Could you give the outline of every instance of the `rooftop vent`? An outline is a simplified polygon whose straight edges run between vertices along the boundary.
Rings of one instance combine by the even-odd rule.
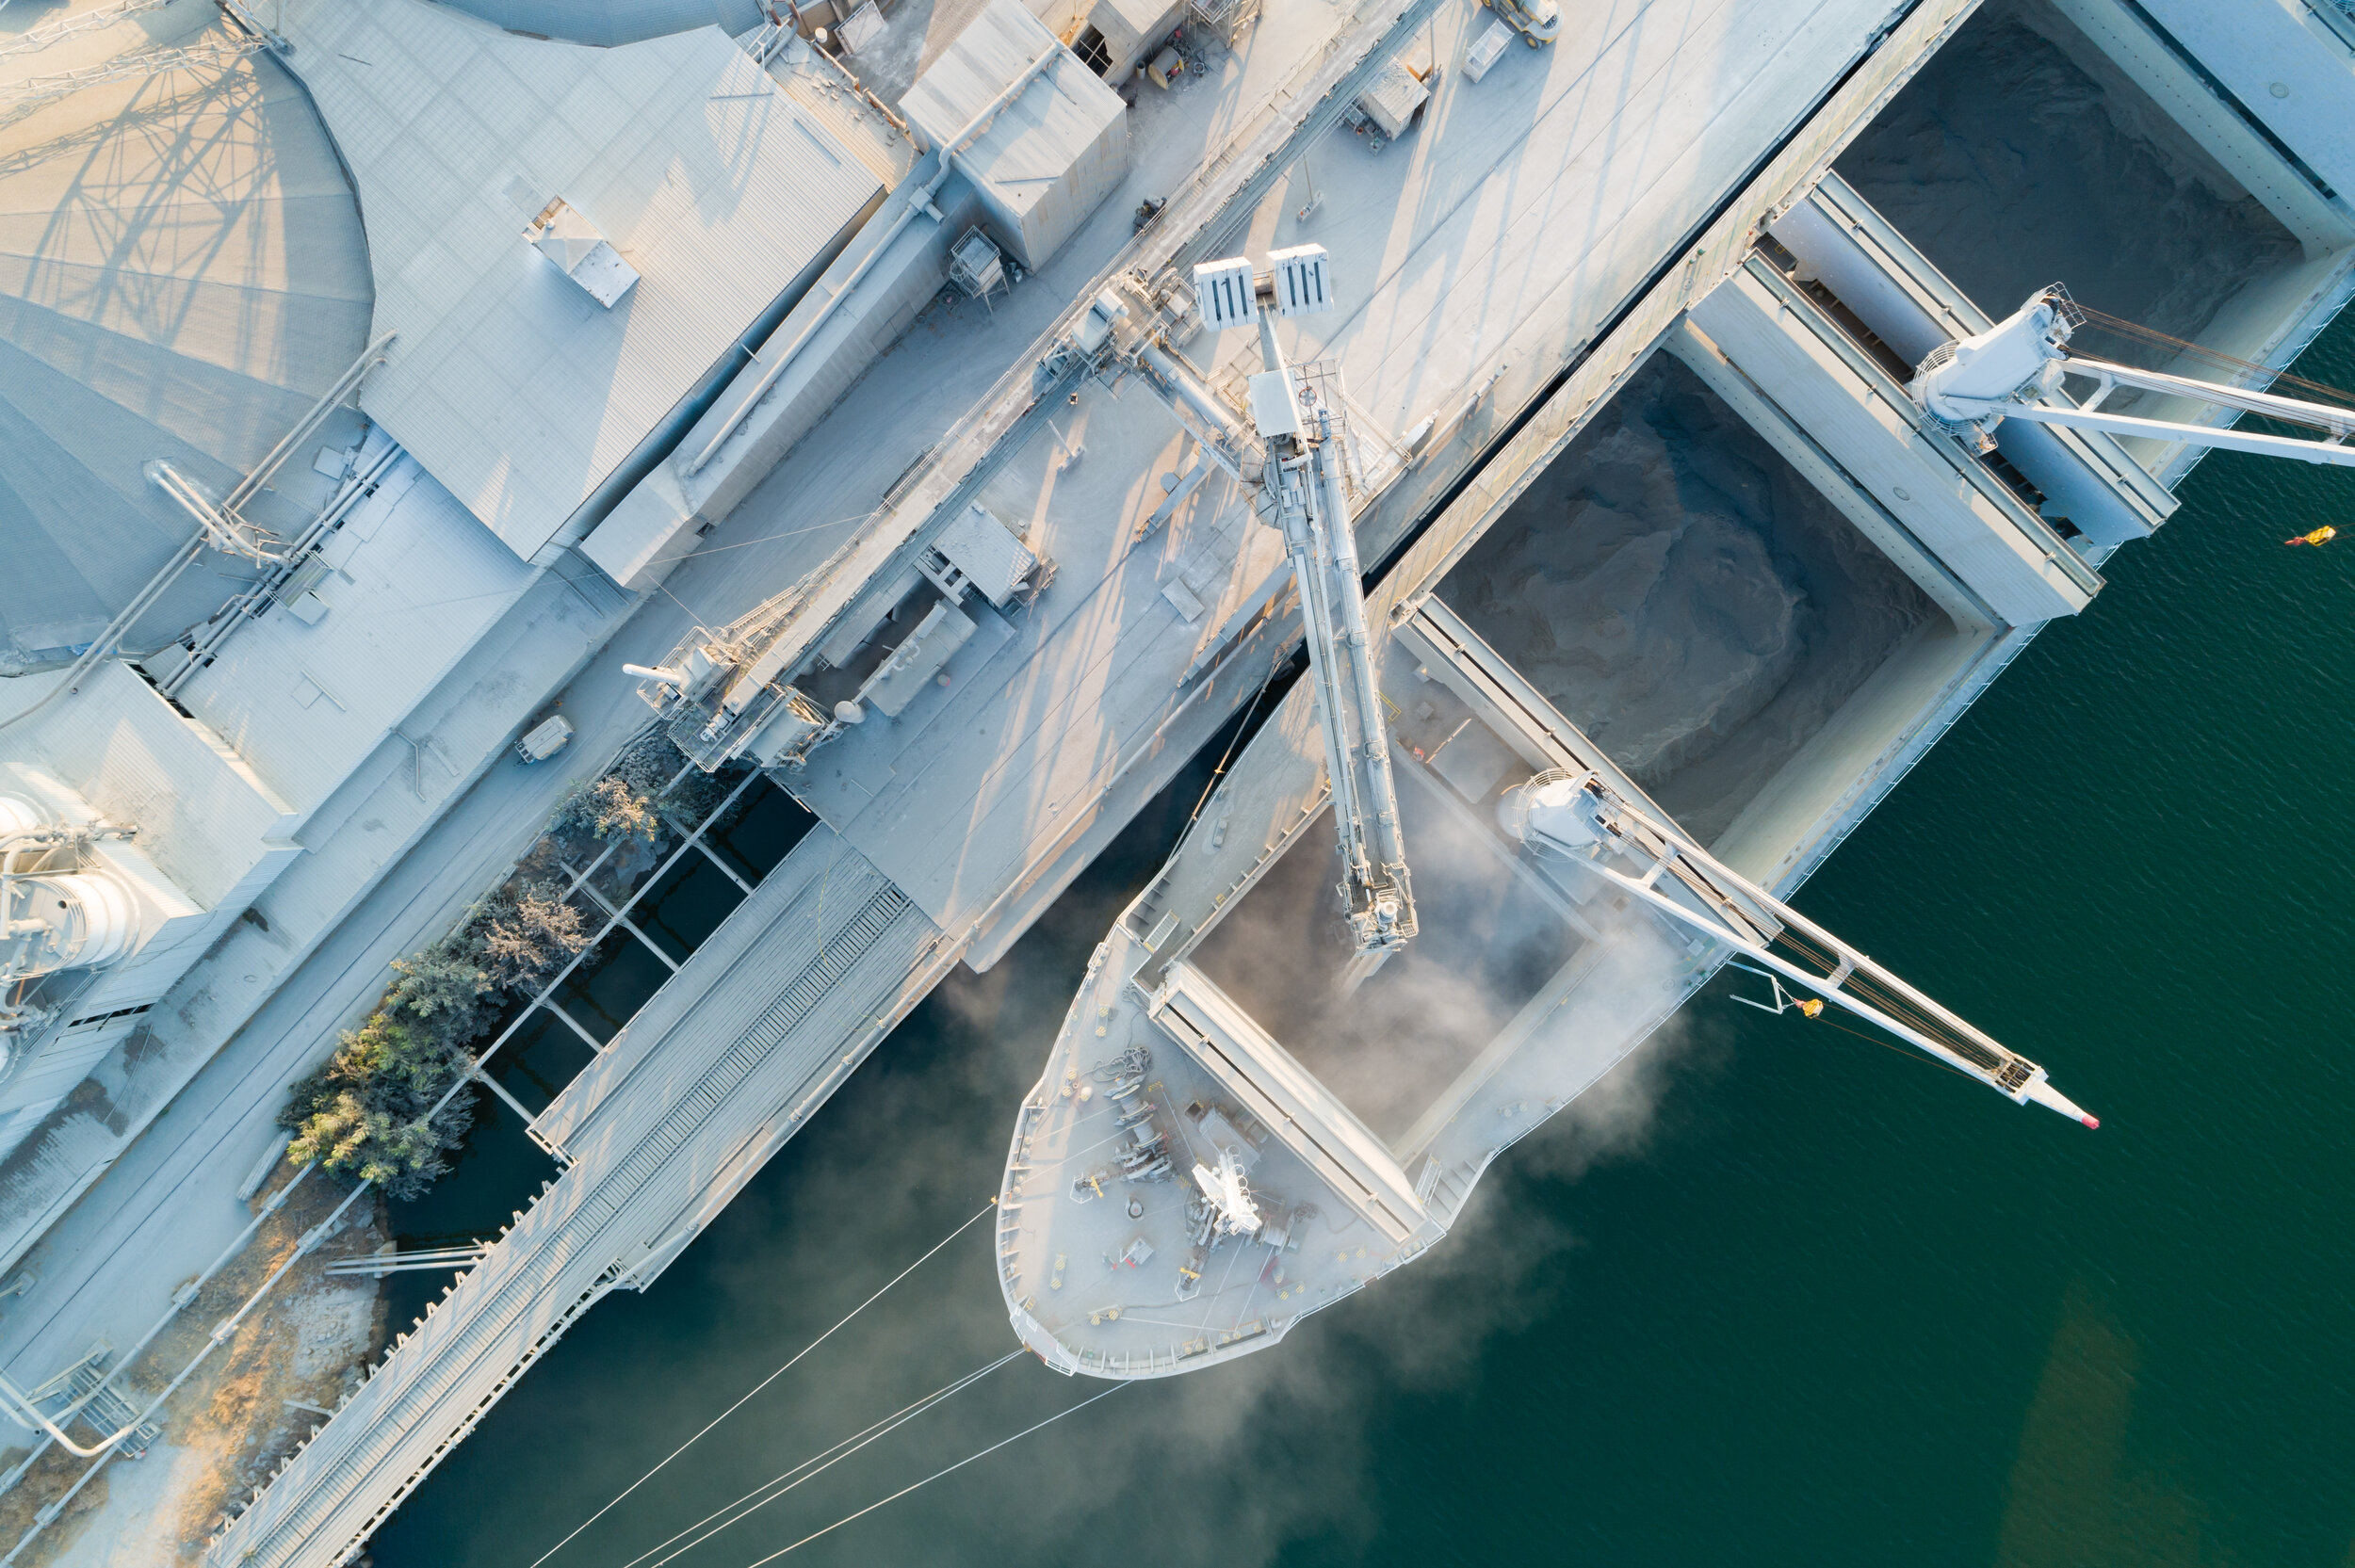
[[[526,237],[602,306],[609,310],[626,295],[641,276],[620,254],[594,225],[560,197],[550,202],[526,232]]]

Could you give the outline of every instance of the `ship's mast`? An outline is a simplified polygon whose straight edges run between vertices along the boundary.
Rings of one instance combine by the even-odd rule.
[[[1271,271],[1259,273],[1246,257],[1213,261],[1194,269],[1203,321],[1214,330],[1257,324],[1263,367],[1248,383],[1251,414],[1265,453],[1260,481],[1283,537],[1298,587],[1343,866],[1340,890],[1356,951],[1343,983],[1358,984],[1414,935],[1417,928],[1378,681],[1375,675],[1348,495],[1341,410],[1318,402],[1304,408],[1299,384],[1275,337],[1275,318],[1322,313],[1332,308],[1327,254],[1321,245],[1271,252]]]

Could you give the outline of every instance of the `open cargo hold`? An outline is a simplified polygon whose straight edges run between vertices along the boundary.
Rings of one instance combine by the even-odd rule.
[[[2059,281],[2082,305],[2239,359],[2284,366],[2347,293],[2355,258],[2355,222],[2149,25],[2139,8],[2115,0],[1990,0],[1943,46],[1836,162],[1840,176],[1991,318],[2002,319],[2037,289]],[[2129,447],[2165,479],[2179,477],[2199,451],[2137,441]],[[2134,412],[2165,418],[2211,418],[2214,411],[2147,397]],[[2145,348],[2134,362],[2166,369],[2166,355]]]

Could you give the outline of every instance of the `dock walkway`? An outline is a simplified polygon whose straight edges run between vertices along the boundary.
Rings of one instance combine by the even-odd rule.
[[[393,1351],[215,1548],[215,1560],[266,1565],[343,1561],[584,1310],[619,1285],[642,1285],[672,1259],[931,984],[940,930],[858,853],[823,827],[814,829],[740,907],[707,949],[715,963],[692,1008],[638,1021],[639,1041],[620,1043],[548,1113],[567,1134],[568,1169]]]

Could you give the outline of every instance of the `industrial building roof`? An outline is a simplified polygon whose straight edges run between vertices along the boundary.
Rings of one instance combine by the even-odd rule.
[[[256,888],[247,879],[260,862],[286,857],[298,848],[287,835],[299,825],[299,814],[242,759],[185,720],[125,662],[109,660],[88,671],[70,699],[39,705],[67,674],[53,671],[0,684],[0,717],[27,716],[8,729],[0,768],[31,768],[60,783],[110,821],[137,826],[139,851],[202,907],[212,908],[242,888],[249,899]]]
[[[300,70],[358,185],[377,288],[375,331],[398,332],[390,362],[365,388],[361,405],[520,556],[537,552],[696,386],[780,293],[815,275],[844,232],[883,191],[881,181],[714,27],[607,50],[525,38],[422,0],[383,0],[365,8],[326,0],[288,0],[283,24]],[[525,238],[524,230],[559,198],[596,227],[642,280],[606,309]]]
[[[528,586],[533,574],[405,454],[385,461],[392,445],[382,431],[371,431],[354,467],[357,474],[381,474],[320,548],[317,575],[301,574],[314,604],[306,617],[277,604],[239,626],[212,660],[174,691],[176,700],[230,745],[268,786],[299,812],[317,808],[404,719]],[[467,759],[436,755],[434,765],[458,769]]]
[[[1016,214],[1024,213],[1113,126],[1123,123],[1125,105],[1119,96],[1065,50],[1044,69],[1055,89],[1017,93],[959,156],[959,166],[976,184],[998,187]],[[1056,40],[1047,27],[1017,0],[994,0],[925,69],[901,101],[901,111],[934,148],[962,133]]]
[[[512,31],[604,47],[717,24],[734,33],[755,26],[763,20],[756,0],[442,0],[446,4]]]
[[[219,494],[234,486],[358,357],[366,341],[371,295],[359,212],[330,144],[299,85],[267,56],[234,54],[237,39],[210,6],[167,8],[41,49],[40,40],[94,8],[79,3],[42,10],[0,71],[0,80],[89,68],[122,56],[182,46],[203,51],[181,65],[16,106],[0,127],[0,668],[50,659],[91,639],[194,532],[194,523],[144,478],[143,464],[159,458]],[[208,571],[190,572],[128,638],[130,647],[147,646],[214,609],[229,590]],[[317,484],[296,463],[257,510],[297,509]]]

